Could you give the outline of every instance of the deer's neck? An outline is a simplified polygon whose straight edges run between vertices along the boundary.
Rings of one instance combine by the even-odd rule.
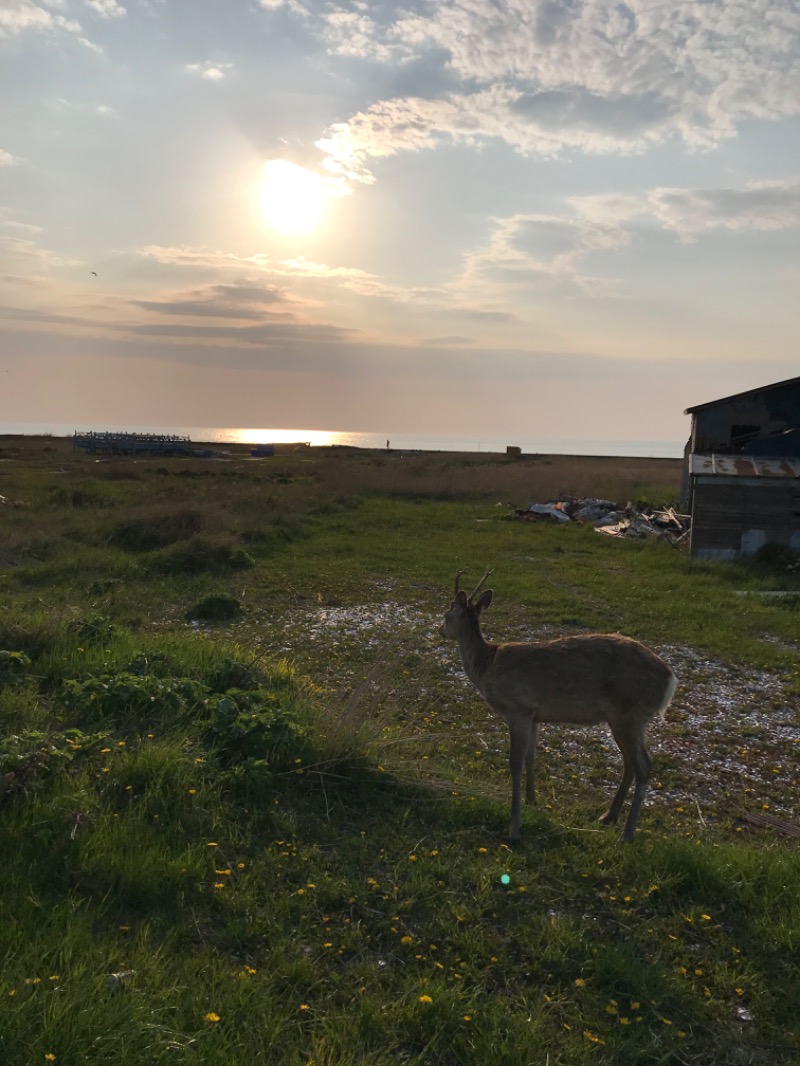
[[[465,672],[474,685],[482,691],[482,684],[484,676],[494,660],[497,645],[488,643],[482,636],[479,623],[463,627],[459,636],[459,649],[462,662]]]

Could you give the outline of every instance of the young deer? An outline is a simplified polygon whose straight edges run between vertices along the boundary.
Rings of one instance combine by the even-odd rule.
[[[539,722],[564,722],[588,725],[607,722],[622,755],[624,767],[621,783],[601,823],[615,823],[634,779],[636,787],[622,838],[626,842],[633,840],[639,811],[649,781],[651,761],[645,746],[646,728],[657,714],[663,718],[676,690],[677,680],[669,666],[644,644],[620,635],[576,635],[543,642],[511,642],[499,645],[487,642],[481,634],[480,616],[491,604],[493,592],[490,588],[474,599],[491,572],[487,572],[469,596],[459,589],[460,570],[455,577],[454,599],[444,618],[441,635],[457,640],[465,672],[492,710],[507,721],[510,731],[510,765],[512,780],[510,844],[521,843],[521,784],[523,764],[526,769],[526,803],[534,802],[534,756]]]

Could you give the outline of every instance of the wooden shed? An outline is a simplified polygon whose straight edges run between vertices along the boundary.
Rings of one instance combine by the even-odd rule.
[[[684,504],[692,515],[691,554],[700,558],[730,559],[754,553],[766,544],[778,544],[800,553],[800,378],[795,378],[686,409],[693,418],[684,477]]]

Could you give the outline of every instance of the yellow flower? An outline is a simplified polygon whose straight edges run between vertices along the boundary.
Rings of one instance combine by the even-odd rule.
[[[49,1062],[55,1062],[56,1058],[55,1054],[51,1053],[46,1053],[44,1056],[45,1060]]]
[[[486,854],[488,851],[488,849],[484,847],[480,847],[477,851],[481,854]]]
[[[580,988],[585,987],[586,982],[583,978],[579,978],[575,980],[575,986]]]
[[[464,1021],[469,1022],[472,1020],[472,1015],[466,1014],[462,1017]]]
[[[423,995],[419,997],[419,1002],[423,1003],[428,1004],[433,1002],[432,998],[428,995]]]
[[[637,1001],[633,1001],[630,1005],[631,1006],[631,1010],[635,1011],[639,1010],[641,1004]]]
[[[216,847],[218,846],[217,842],[213,841],[207,843],[207,846],[212,847]]]
[[[415,854],[411,854],[410,856],[409,854],[409,861],[414,862],[418,861],[417,860],[417,856]]]
[[[409,935],[406,935],[401,938],[401,943],[406,944],[410,944],[413,942],[413,938]]]
[[[213,1012],[209,1012],[204,1016],[206,1021],[210,1023],[216,1023],[220,1021],[220,1016]]]
[[[712,920],[710,915],[706,914],[702,914],[701,917],[703,920],[708,921]]]
[[[300,1011],[306,1011],[310,1010],[310,1006],[309,1005],[305,1003],[301,1003],[299,1007]]]

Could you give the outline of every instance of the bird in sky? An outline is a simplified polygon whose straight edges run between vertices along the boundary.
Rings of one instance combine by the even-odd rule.
[[[94,276],[97,277],[97,273],[94,271],[89,272]]]

